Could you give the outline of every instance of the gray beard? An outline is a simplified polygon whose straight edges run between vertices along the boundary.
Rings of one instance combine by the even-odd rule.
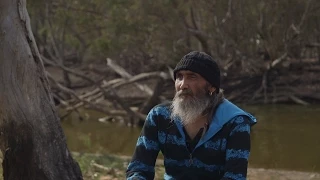
[[[184,99],[178,96],[178,93],[176,93],[171,106],[172,112],[171,116],[172,118],[177,117],[179,117],[183,125],[191,124],[195,122],[198,117],[202,116],[204,111],[207,109],[210,104],[211,99],[209,95],[204,95],[201,97],[192,96],[192,97],[188,99],[189,98]]]

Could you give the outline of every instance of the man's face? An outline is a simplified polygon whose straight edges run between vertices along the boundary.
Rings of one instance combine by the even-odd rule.
[[[200,75],[191,71],[186,70],[182,70],[177,72],[176,76],[175,85],[176,93],[172,105],[172,116],[179,116],[183,123],[184,124],[189,124],[195,122],[195,121],[209,105],[211,100],[209,93],[209,91],[214,91],[215,89]]]
[[[187,70],[182,70],[177,72],[176,77],[175,84],[175,88],[177,95],[181,100],[185,100],[189,99],[193,97],[197,97],[201,98],[204,96],[208,95],[209,91],[209,84],[202,76],[197,73]]]

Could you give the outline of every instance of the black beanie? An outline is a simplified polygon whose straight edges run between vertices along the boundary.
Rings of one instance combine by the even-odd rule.
[[[205,79],[213,86],[217,89],[216,92],[219,92],[220,84],[220,70],[217,63],[215,62],[211,56],[203,52],[193,51],[186,55],[179,61],[174,70],[174,79],[176,79],[176,73],[181,70],[189,70],[191,71],[199,74]]]

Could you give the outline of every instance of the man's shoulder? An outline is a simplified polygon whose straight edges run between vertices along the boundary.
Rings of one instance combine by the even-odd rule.
[[[216,113],[218,114],[216,116],[220,118],[223,121],[228,121],[225,123],[229,124],[232,124],[247,123],[251,125],[254,125],[256,122],[256,118],[251,114],[241,108],[229,101],[230,100],[225,99],[219,106]]]
[[[170,109],[172,102],[173,101],[166,101],[157,105],[152,108],[154,110],[159,109],[163,109],[170,110]]]
[[[159,128],[167,126],[167,123],[170,122],[171,118],[171,114],[170,107],[171,103],[169,102],[166,102],[159,104],[153,107],[148,114],[146,121],[149,122],[150,125],[154,126],[158,126]]]
[[[254,122],[251,118],[246,115],[239,115],[234,117],[224,125],[226,126],[224,127],[228,127],[232,129],[237,128],[245,127],[249,127],[253,126],[256,122]]]
[[[246,115],[239,115],[237,116],[236,116],[229,121],[230,124],[246,124],[246,123],[250,124],[250,118]]]
[[[149,114],[152,115],[164,116],[165,118],[169,118],[171,113],[170,109],[171,103],[171,101],[166,101],[168,102],[164,102],[155,106],[150,110]]]

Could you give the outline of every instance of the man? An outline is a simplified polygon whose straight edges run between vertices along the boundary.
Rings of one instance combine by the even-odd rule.
[[[193,51],[183,57],[174,69],[174,74],[176,94],[171,104],[162,104],[155,107],[149,112],[140,136],[137,141],[136,148],[132,159],[127,168],[127,179],[154,179],[154,167],[159,151],[163,153],[165,170],[164,179],[198,179],[202,180],[209,179],[246,179],[249,154],[250,154],[250,127],[256,123],[256,119],[251,115],[224,98],[222,90],[220,88],[220,71],[216,62],[208,55],[202,52]]]

